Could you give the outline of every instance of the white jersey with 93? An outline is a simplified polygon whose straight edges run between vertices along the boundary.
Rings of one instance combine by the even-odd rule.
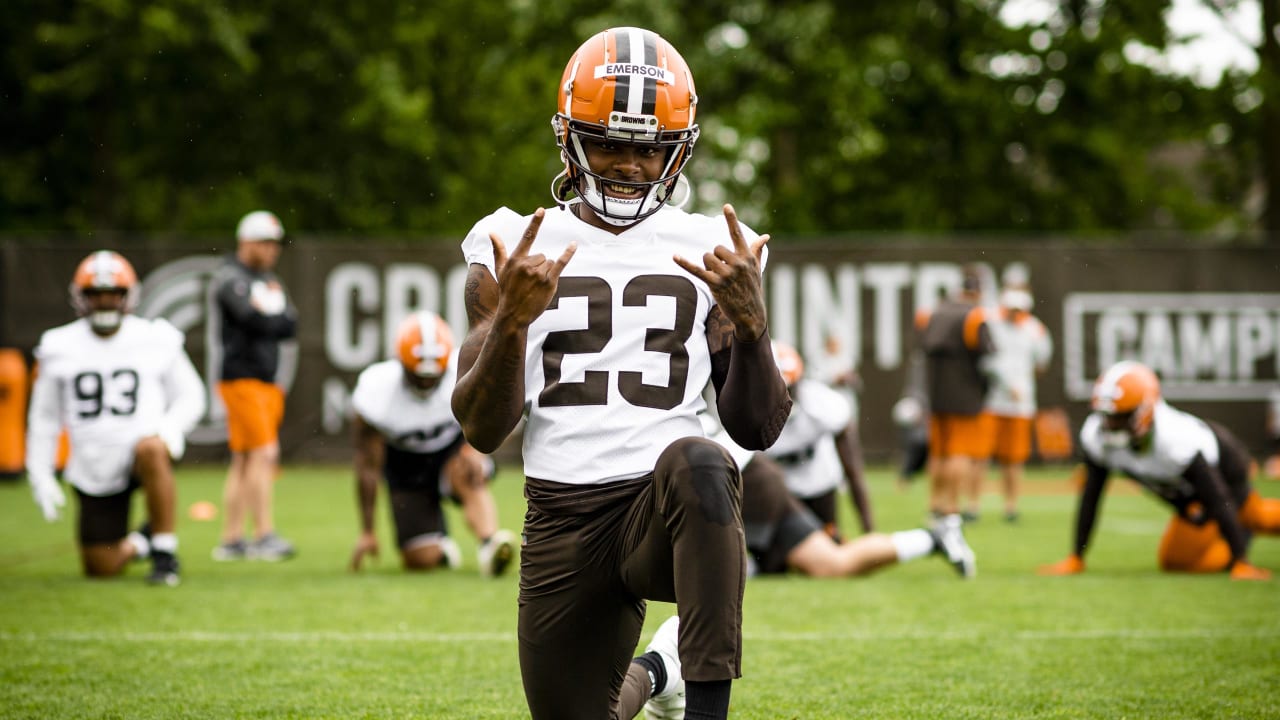
[[[39,369],[32,393],[28,438],[27,471],[51,474],[58,435],[63,427],[69,432],[70,453],[64,473],[66,480],[88,495],[101,496],[121,492],[128,487],[137,441],[154,434],[166,438],[176,433],[184,436],[193,429],[206,408],[205,388],[184,350],[184,335],[163,319],[146,319],[126,314],[119,329],[108,338],[97,335],[84,318],[43,333],[35,354]]]
[[[679,437],[704,436],[698,414],[706,406],[700,393],[710,378],[710,357],[705,339],[707,314],[716,303],[707,285],[672,261],[676,254],[701,267],[703,255],[719,245],[733,248],[725,218],[688,213],[669,206],[616,235],[586,224],[570,211],[549,209],[530,252],[554,259],[573,241],[579,246],[559,280],[557,298],[529,328],[525,359],[525,394],[524,467],[527,476],[571,484],[594,484],[641,476],[652,470],[660,453]],[[461,245],[468,264],[483,264],[496,279],[490,233],[498,235],[509,253],[514,250],[532,218],[503,207],[475,225]],[[743,237],[749,245],[758,236],[743,225]]]
[[[353,408],[365,422],[374,427],[389,445],[405,452],[424,454],[437,452],[449,446],[461,433],[461,428],[451,410],[451,396],[456,382],[457,352],[450,358],[448,368],[437,386],[429,393],[420,393],[412,389],[405,380],[403,367],[399,360],[393,359],[375,363],[361,372],[351,398]]]

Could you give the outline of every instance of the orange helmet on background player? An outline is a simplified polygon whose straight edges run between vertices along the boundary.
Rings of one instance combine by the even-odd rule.
[[[556,113],[551,120],[566,170],[553,181],[552,191],[557,203],[565,204],[573,192],[605,221],[616,226],[628,226],[656,212],[672,197],[699,133],[695,118],[697,99],[691,72],[683,58],[670,43],[652,31],[634,27],[618,27],[602,31],[583,43],[569,60],[560,82]],[[609,183],[640,190],[642,194],[635,199],[606,196],[603,177],[590,171],[583,141],[626,143],[653,146],[666,154],[663,175],[655,181],[631,182],[609,179]]]
[[[1092,393],[1091,406],[1093,410],[1104,415],[1104,431],[1110,444],[1119,445],[1140,441],[1151,431],[1155,409],[1161,398],[1159,379],[1149,367],[1134,361],[1121,361],[1112,366],[1101,375],[1095,384]]]
[[[788,387],[795,385],[803,375],[804,369],[803,360],[795,348],[785,343],[778,341],[772,341],[772,351],[775,362],[785,382]]]
[[[397,332],[397,355],[406,373],[420,379],[437,379],[447,371],[455,343],[452,332],[447,323],[434,312],[426,311],[417,311],[406,317],[401,323]]]
[[[113,331],[119,327],[125,314],[133,311],[138,304],[139,285],[136,273],[131,264],[119,253],[107,250],[100,250],[89,255],[78,264],[69,287],[70,301],[79,316],[88,318],[91,325],[97,331]],[[118,308],[106,310],[95,310],[88,296],[91,291],[118,291],[123,293],[123,301]]]

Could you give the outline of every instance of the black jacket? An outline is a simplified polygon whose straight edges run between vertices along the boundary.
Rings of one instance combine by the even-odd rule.
[[[220,377],[224,380],[252,378],[268,382],[274,381],[279,359],[279,341],[295,337],[297,322],[296,309],[291,300],[287,300],[283,311],[266,315],[251,300],[256,286],[258,291],[274,286],[283,291],[283,287],[275,274],[269,271],[256,271],[247,267],[232,254],[214,276],[214,293],[219,314],[220,332],[223,353]]]

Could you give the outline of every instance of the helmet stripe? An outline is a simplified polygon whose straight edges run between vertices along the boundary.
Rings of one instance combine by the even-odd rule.
[[[647,115],[652,115],[656,113],[657,80],[653,78],[644,78],[643,85],[642,103],[640,113]],[[645,31],[643,35],[643,61],[645,65],[658,66],[657,43],[657,37],[655,33]]]
[[[620,75],[615,78],[614,101],[614,112],[630,112],[629,108],[630,102],[632,79],[631,75]],[[632,33],[625,28],[614,33],[614,42],[617,55],[617,63],[621,64],[631,62],[631,54],[632,44],[629,37]]]

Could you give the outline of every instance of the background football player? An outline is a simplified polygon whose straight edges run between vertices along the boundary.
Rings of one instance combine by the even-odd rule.
[[[482,575],[501,575],[513,558],[516,540],[510,531],[499,529],[497,508],[487,483],[492,474],[492,461],[467,444],[450,406],[457,370],[453,333],[437,314],[421,310],[405,318],[397,332],[398,358],[373,364],[361,372],[352,396],[355,469],[361,530],[351,561],[351,570],[359,571],[364,557],[379,554],[374,519],[379,478],[385,478],[403,566],[410,570],[424,570],[444,565],[456,567],[461,563],[456,543],[448,536],[441,501],[446,493],[461,503],[464,518],[479,542],[478,563]]]
[[[1079,502],[1072,555],[1060,562],[1040,568],[1041,574],[1066,575],[1084,572],[1084,558],[1110,471],[1116,470],[1129,476],[1175,510],[1158,547],[1158,562],[1162,570],[1176,572],[1219,572],[1229,570],[1232,579],[1255,580],[1270,578],[1270,572],[1249,564],[1246,555],[1252,532],[1280,535],[1280,500],[1262,498],[1248,479],[1253,463],[1246,449],[1226,428],[1173,408],[1162,400],[1159,381],[1153,370],[1137,362],[1121,361],[1104,372],[1092,390],[1092,411],[1081,428],[1080,439],[1087,476]]]
[[[782,574],[792,571],[814,577],[846,577],[865,576],[883,568],[932,555],[942,556],[963,579],[976,576],[976,558],[960,528],[919,528],[889,533],[869,531],[853,539],[839,539],[828,533],[827,524],[811,507],[792,492],[788,480],[789,469],[776,461],[769,452],[750,452],[737,445],[723,430],[713,409],[701,416],[706,435],[724,447],[741,469],[743,492],[743,517],[746,545],[749,555],[749,574]],[[795,359],[784,344],[777,357],[785,379],[793,371]],[[840,470],[828,465],[827,474],[833,479]],[[778,443],[782,443],[788,432],[785,427]],[[799,414],[793,412],[788,428]]]
[[[1032,440],[1032,424],[1037,410],[1036,377],[1046,371],[1053,352],[1052,339],[1042,322],[1031,313],[1033,299],[1029,285],[1024,282],[1010,284],[1006,282],[998,307],[987,315],[987,323],[995,350],[988,362],[990,384],[984,410],[991,415],[990,423],[991,441],[988,448],[1000,469],[1004,502],[1004,517],[1007,522],[1017,522],[1019,495],[1025,464],[1030,455]],[[979,518],[981,493],[988,467],[988,457],[978,461],[965,489],[968,505],[963,514],[966,520]]]
[[[874,528],[873,514],[865,481],[853,414],[854,409],[842,394],[822,382],[805,376],[805,363],[795,348],[785,342],[773,341],[773,353],[794,404],[777,442],[764,452],[784,470],[786,488],[816,515],[829,535],[839,542],[837,499],[842,477],[846,484],[863,532],[872,532]]]
[[[131,558],[152,557],[150,583],[172,585],[179,583],[178,542],[175,532],[176,500],[172,461],[183,457],[186,436],[205,412],[205,388],[184,350],[184,335],[163,319],[146,320],[130,314],[138,302],[138,279],[132,266],[118,252],[98,251],[85,258],[76,269],[70,288],[71,302],[80,319],[44,332],[34,353],[39,367],[31,395],[25,467],[35,500],[48,521],[56,520],[66,499],[54,472],[58,438],[63,426],[69,431],[70,451],[64,474],[78,498],[78,537],[84,574],[96,577],[118,575]],[[144,490],[149,528],[143,532],[128,533],[131,496],[138,486]]]

